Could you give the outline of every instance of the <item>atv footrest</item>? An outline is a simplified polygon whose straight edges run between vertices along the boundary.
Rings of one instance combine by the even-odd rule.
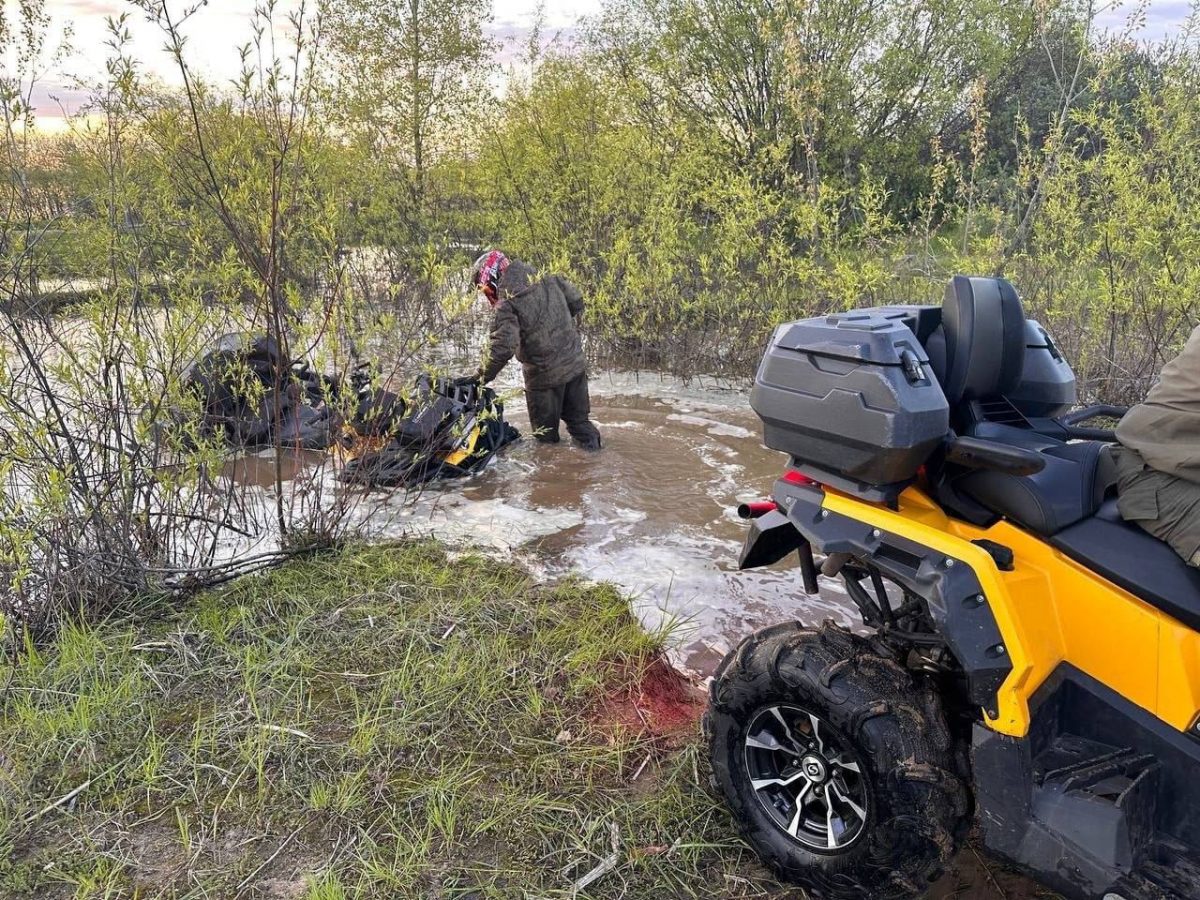
[[[1054,743],[1034,759],[1034,772],[1035,782],[1040,785],[1048,781],[1064,781],[1078,774],[1119,760],[1132,752],[1129,748],[1115,747],[1070,734],[1060,736]]]
[[[979,823],[985,846],[1065,896],[1090,900],[1200,900],[1200,818],[1196,814],[1196,768],[1200,755],[1192,738],[1129,706],[1125,700],[1081,674],[1068,672],[1051,697],[1043,700],[1029,736],[1012,739],[977,724],[973,734],[973,767]]]
[[[1126,748],[1114,747],[1072,735],[1063,735],[1034,760],[1034,790],[1032,810],[1034,817],[1105,864],[1127,871],[1132,869],[1144,858],[1153,838],[1154,807],[1157,790],[1158,765],[1152,757]]]

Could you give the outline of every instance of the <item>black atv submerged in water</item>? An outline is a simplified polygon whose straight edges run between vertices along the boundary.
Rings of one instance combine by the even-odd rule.
[[[519,439],[519,432],[505,421],[503,406],[491,389],[472,382],[454,381],[420,374],[407,398],[372,385],[367,365],[360,365],[346,378],[316,374],[305,361],[285,359],[274,339],[262,335],[228,334],[184,373],[185,388],[197,398],[201,411],[198,429],[202,436],[218,438],[232,449],[250,451],[279,444],[302,450],[326,450],[336,446],[348,460],[339,476],[342,480],[372,487],[419,485],[435,480],[462,477],[483,470],[501,448]]]
[[[1072,369],[1043,328],[1025,318],[1016,290],[1005,279],[954,277],[942,305],[881,307],[792,323],[778,328],[757,372],[751,404],[763,421],[766,445],[789,455],[790,464],[768,500],[742,507],[751,524],[740,567],[770,565],[796,553],[804,590],[816,594],[820,575],[840,578],[865,627],[858,635],[831,624],[784,622],[751,635],[726,657],[713,678],[705,724],[715,781],[746,840],[778,873],[820,898],[911,898],[928,891],[975,824],[984,847],[1068,897],[1083,900],[1200,900],[1200,572],[1116,511],[1109,430],[1083,424],[1124,410],[1102,406],[1077,411]]]
[[[349,460],[341,475],[343,480],[378,487],[423,484],[433,480],[465,477],[483,469],[500,449],[519,439],[519,432],[505,420],[503,406],[492,389],[477,383],[439,379],[424,374],[418,378],[404,415],[375,432],[385,440],[383,445],[360,453]]]

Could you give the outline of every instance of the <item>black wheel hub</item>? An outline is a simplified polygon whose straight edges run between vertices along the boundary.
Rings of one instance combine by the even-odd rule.
[[[815,784],[822,784],[829,778],[829,768],[825,760],[821,757],[814,755],[809,755],[802,760],[800,767],[806,777]]]
[[[809,850],[826,854],[846,852],[865,833],[870,815],[870,789],[861,759],[844,737],[816,715],[794,705],[776,704],[757,711],[744,735],[745,764],[756,800],[779,829]]]

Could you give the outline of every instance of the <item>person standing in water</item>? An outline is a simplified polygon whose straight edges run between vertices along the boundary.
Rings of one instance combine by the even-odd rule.
[[[539,276],[525,261],[510,259],[496,249],[480,255],[472,270],[472,283],[487,299],[494,311],[487,358],[478,375],[484,384],[493,381],[515,355],[522,364],[528,413],[537,441],[559,443],[559,422],[564,422],[571,437],[584,449],[597,450],[601,447],[600,432],[590,420],[590,401],[586,364],[577,322],[583,311],[583,297],[577,287],[561,275]]]

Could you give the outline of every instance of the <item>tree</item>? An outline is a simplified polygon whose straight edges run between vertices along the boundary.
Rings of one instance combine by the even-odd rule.
[[[388,160],[405,183],[416,213],[424,211],[429,167],[452,138],[451,128],[469,119],[487,89],[487,62],[491,56],[484,42],[483,25],[490,17],[490,4],[483,0],[327,0],[324,8],[334,68],[330,89],[331,113],[355,139],[365,141],[371,150]]]
[[[778,186],[789,172],[803,175],[810,190],[829,177],[854,184],[863,177],[882,177],[904,206],[914,192],[911,185],[930,140],[962,110],[971,83],[1003,69],[1009,46],[1029,28],[1029,5],[1011,0],[633,0],[611,4],[590,36],[597,60],[608,60],[627,84],[629,94],[648,99],[636,108],[662,125],[664,116],[681,118],[693,129],[722,136],[732,165],[754,167],[762,180]]]

